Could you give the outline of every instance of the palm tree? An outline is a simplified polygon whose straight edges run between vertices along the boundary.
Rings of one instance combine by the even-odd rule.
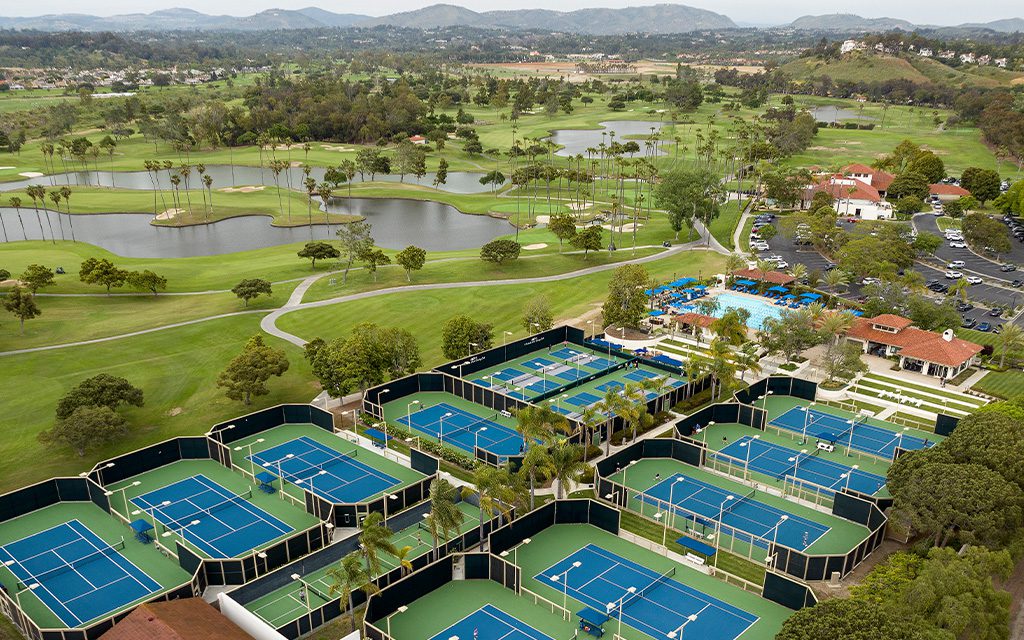
[[[311,208],[314,194],[317,192],[317,184],[315,179],[307,176],[304,181],[304,186],[307,193],[307,214],[310,233],[310,240],[313,240],[313,230]],[[309,168],[308,165],[304,169],[304,171]]]
[[[192,169],[190,165],[184,163],[179,166],[179,172],[184,181],[186,200],[188,209],[188,213],[191,218],[193,214],[191,204],[189,186],[189,179]]]
[[[170,175],[170,183],[172,187],[172,204],[174,205],[175,215],[180,209],[180,202],[179,187],[181,183],[181,177],[177,174]]]
[[[964,277],[961,277],[949,286],[948,296],[949,296],[963,300],[967,298],[967,291],[969,284]]]
[[[745,375],[748,371],[756,375],[762,371],[761,358],[758,345],[753,342],[747,342],[733,352],[733,362],[737,369],[741,375],[741,380],[745,380]]]
[[[718,338],[722,340],[727,344],[737,346],[747,341],[747,331],[746,318],[742,318],[744,309],[738,309],[734,311],[731,310],[715,320],[710,326],[711,330],[715,333]]]
[[[213,206],[212,195],[212,188],[213,178],[208,174],[202,174],[202,182],[209,196],[209,212],[207,215],[207,220],[209,220],[209,214],[212,213]]]
[[[824,282],[829,291],[834,294],[841,288],[845,289],[849,282],[849,275],[844,271],[840,269],[833,269],[824,273]]]
[[[521,498],[519,490],[521,485],[506,467],[497,468],[486,465],[482,465],[475,470],[473,483],[477,489],[480,504],[479,527],[481,546],[483,546],[483,527],[485,514],[491,519],[496,513],[506,518],[511,514],[512,505]]]
[[[328,204],[332,194],[332,186],[327,182],[320,182],[316,187],[316,193],[320,198],[323,205],[325,218],[327,221],[327,228],[328,236],[330,236],[330,222],[328,210]]]
[[[610,444],[612,433],[612,426],[615,416],[620,415],[626,403],[618,388],[610,385],[606,390],[604,396],[601,401],[597,404],[596,408],[605,418],[606,429],[607,431],[605,439],[605,454],[610,456]]]
[[[527,476],[529,488],[529,507],[531,511],[535,508],[535,490],[538,479],[544,482],[554,477],[556,470],[551,456],[547,448],[543,446],[534,446],[529,449],[524,457],[519,471]]]
[[[557,433],[567,433],[569,426],[565,417],[552,409],[549,404],[543,403],[535,406],[531,405],[519,409],[516,413],[517,424],[516,429],[524,439],[527,451],[537,441],[547,443],[553,440]]]
[[[60,208],[59,204],[62,198],[61,194],[59,190],[55,190],[48,193],[48,196],[55,206],[58,216],[59,229],[60,229],[62,237],[62,241],[66,240],[63,229],[62,220],[60,216]]]
[[[853,319],[853,315],[847,312],[830,313],[823,318],[819,331],[824,340],[837,343],[851,326]]]
[[[340,595],[341,599],[347,601],[347,607],[352,617],[352,631],[356,630],[354,611],[354,601],[353,596],[356,590],[363,590],[368,596],[379,592],[379,588],[371,581],[371,577],[363,563],[358,551],[353,551],[342,558],[339,565],[328,570],[326,576],[331,582],[328,593],[329,596]]]
[[[558,483],[557,498],[561,500],[564,496],[566,484],[575,481],[580,475],[586,471],[588,466],[584,459],[584,450],[582,446],[564,439],[552,445],[549,456],[554,472],[554,477]]]
[[[657,376],[657,377],[645,380],[640,383],[641,389],[655,393],[658,399],[656,409],[657,413],[663,410],[663,404],[665,399],[662,397],[669,383],[667,375]]]
[[[692,385],[704,376],[707,368],[704,361],[696,357],[692,357],[685,363],[684,372],[687,382],[687,398],[693,396]]]
[[[201,189],[201,194],[203,199],[204,211],[204,216],[208,221],[209,217],[209,213],[207,209],[206,198],[206,194],[205,189]],[[200,181],[202,182],[205,175],[205,164],[199,163],[196,165],[196,169],[200,177]],[[205,182],[204,185],[205,188]]]
[[[68,217],[69,227],[73,242],[76,242],[75,234],[73,224],[70,207],[70,197],[72,194],[72,189],[67,185],[62,185],[59,190],[66,206]]]
[[[398,549],[394,556],[401,570],[401,575],[404,576],[409,574],[413,569],[413,565],[408,555],[412,552],[413,548],[411,545],[406,545]]]
[[[592,405],[584,408],[577,420],[582,426],[585,447],[589,447],[593,439],[593,433],[597,426],[606,421],[606,417],[602,414],[596,405]]]
[[[808,274],[807,266],[801,263],[797,263],[792,266],[790,270],[792,275],[797,282],[802,282],[804,278],[806,278]]]
[[[39,200],[43,201],[45,206],[45,201],[46,191],[42,186],[36,185],[31,185],[26,188],[26,192],[33,202],[33,207],[35,211],[41,234],[41,238],[45,241],[45,233],[41,221],[41,217],[39,211]],[[51,231],[51,240],[55,245],[55,239],[53,238],[52,225],[50,225]]]
[[[1007,354],[1018,349],[1024,348],[1024,330],[1018,325],[1011,323],[1005,323],[1002,327],[1001,331],[996,340],[1000,348],[1000,368],[1004,367]]]
[[[712,378],[712,400],[720,397],[724,388],[730,384],[736,372],[736,368],[732,360],[732,352],[727,343],[717,338],[710,344],[708,371]]]
[[[282,216],[284,215],[284,211],[281,194],[279,177],[282,170],[284,170],[287,165],[284,161],[272,160],[270,163],[270,168],[273,174],[279,202],[279,211]],[[290,222],[290,216],[289,218],[289,224]]]
[[[391,540],[393,533],[383,522],[383,516],[377,512],[371,512],[363,520],[361,524],[362,531],[359,537],[362,554],[366,562],[367,567],[372,575],[377,575],[381,574],[380,552],[384,551],[395,557],[397,549]]]
[[[647,410],[647,403],[646,392],[640,384],[628,383],[623,390],[622,397],[624,401],[619,410],[619,415],[623,417],[631,431],[631,442],[635,441],[640,431],[644,430],[652,424],[654,419]]]
[[[431,510],[427,522],[433,542],[434,559],[436,559],[440,539],[449,540],[457,533],[464,518],[463,514],[457,505],[457,488],[445,479],[434,479],[431,484],[429,491]]]
[[[23,220],[23,219],[20,213],[20,207],[22,206],[22,202],[21,197],[13,196],[9,198],[10,206],[15,209],[20,225],[23,231],[23,236],[26,241],[28,239],[27,234]]]
[[[730,254],[726,260],[725,266],[727,278],[727,283],[731,284],[734,279],[733,272],[746,268],[747,262],[740,254]]]

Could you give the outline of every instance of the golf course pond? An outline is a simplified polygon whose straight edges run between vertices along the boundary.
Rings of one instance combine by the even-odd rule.
[[[548,139],[563,147],[554,153],[559,156],[570,157],[579,154],[586,157],[588,148],[598,149],[602,141],[607,145],[611,143],[610,132],[615,132],[615,140],[624,143],[627,136],[649,136],[652,132],[652,127],[657,133],[662,128],[662,123],[654,121],[645,121],[624,120],[600,122],[602,129],[563,129],[554,131]],[[642,156],[645,151],[644,140],[636,139],[641,149],[638,155]],[[667,155],[660,148],[655,155]]]

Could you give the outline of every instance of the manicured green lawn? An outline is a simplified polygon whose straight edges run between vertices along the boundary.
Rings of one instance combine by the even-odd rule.
[[[1020,398],[1024,393],[1024,372],[1017,370],[1009,370],[1004,372],[992,371],[985,375],[973,388],[978,391],[997,397],[1007,399]]]

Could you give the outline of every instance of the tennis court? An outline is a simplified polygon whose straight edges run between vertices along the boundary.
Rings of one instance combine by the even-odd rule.
[[[232,558],[261,546],[292,532],[293,528],[251,503],[252,490],[236,495],[200,473],[148,493],[132,498],[132,503],[169,530],[213,558]]]
[[[268,594],[245,604],[246,608],[274,627],[278,628],[306,614],[310,607],[314,609],[340,597],[339,593],[331,596],[330,591],[332,582],[326,572],[337,564],[332,563],[301,576],[301,580],[275,590]],[[417,524],[395,532],[390,541],[399,549],[411,547],[405,558],[410,561],[432,551],[433,541],[426,524],[419,522]],[[457,537],[478,526],[479,509],[467,502],[461,501],[456,503],[464,518],[457,531],[449,538],[442,536],[442,543]],[[380,559],[384,573],[398,566],[398,560],[383,552]]]
[[[676,638],[685,626],[685,637],[704,638],[712,640],[734,640],[759,620],[758,616],[715,598],[674,579],[676,574],[675,566],[661,573],[593,544],[588,544],[535,576],[536,580],[568,593],[574,599],[599,612],[606,612],[609,617],[644,633],[653,638]]]
[[[399,484],[398,479],[364,464],[357,459],[358,451],[355,447],[349,453],[343,453],[308,437],[304,436],[251,455],[248,459],[293,484],[306,489],[333,503],[347,504],[356,503]]]
[[[628,360],[611,352],[606,353],[577,344],[565,342],[510,360],[497,367],[477,372],[468,377],[475,383],[521,400],[529,400],[578,380],[610,369]]]
[[[487,604],[436,635],[430,640],[554,640],[554,639],[492,605]]]
[[[481,416],[471,411],[447,402],[441,402],[408,414],[397,419],[400,424],[420,431],[438,440],[438,442],[450,444],[473,454],[477,446],[498,456],[505,457],[520,454],[523,450],[525,441],[514,429],[497,422],[497,413],[487,416]]]
[[[551,398],[552,409],[573,419],[578,419],[584,410],[600,403],[609,391],[622,391],[628,384],[639,385],[646,382],[661,381],[661,390],[647,389],[643,391],[644,397],[649,401],[669,391],[685,385],[684,381],[665,372],[651,368],[640,362],[636,362],[626,367],[607,372],[603,375],[559,396]]]
[[[761,547],[767,547],[767,541],[776,540],[781,544],[797,550],[804,550],[829,531],[829,527],[755,499],[756,491],[752,490],[744,494],[738,494],[682,474],[672,474],[643,492],[638,498],[649,504],[662,505],[671,504],[676,515],[696,514],[701,523],[707,526],[714,526],[718,523],[750,535],[744,536],[735,532],[733,536]]]
[[[124,539],[111,546],[80,521],[75,519],[2,546],[0,550],[0,560],[16,577],[24,588],[30,589],[67,627],[77,627],[161,590],[161,585],[120,553],[125,546]]]
[[[724,454],[743,461],[749,460],[749,469],[778,479],[790,476],[829,489],[834,492],[846,488],[873,496],[885,487],[886,477],[857,469],[835,461],[820,457],[821,450],[816,448],[812,452],[804,454],[795,450],[751,436],[744,436],[719,451]]]
[[[810,407],[793,407],[769,421],[770,425],[813,438],[830,442],[838,446],[849,446],[854,449],[886,459],[893,459],[897,448],[908,450],[918,450],[934,446],[934,441],[901,432],[896,432],[870,423],[867,416],[845,418]]]

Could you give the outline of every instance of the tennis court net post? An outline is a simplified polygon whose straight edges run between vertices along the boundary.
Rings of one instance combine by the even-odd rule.
[[[623,610],[630,604],[640,598],[645,597],[648,593],[673,577],[676,573],[676,568],[672,567],[667,571],[661,574],[652,582],[646,586],[638,590],[627,598],[623,598],[618,608],[619,610]]]
[[[731,503],[726,506],[722,508],[722,514],[730,513],[738,506],[743,503],[751,499],[756,493],[756,489],[752,489],[749,493],[735,500],[729,501]]]

